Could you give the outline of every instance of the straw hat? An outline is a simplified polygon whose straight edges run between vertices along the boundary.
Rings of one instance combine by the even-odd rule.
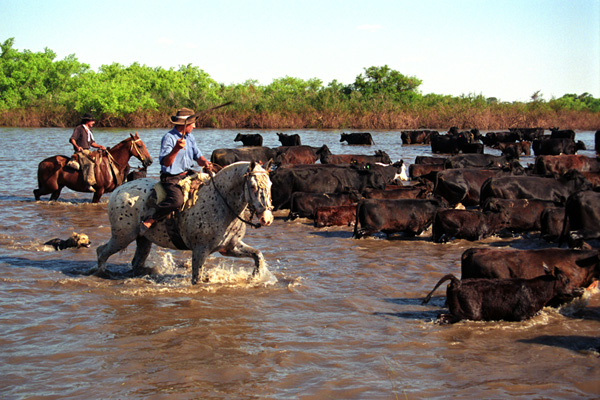
[[[170,119],[171,123],[175,125],[188,125],[196,121],[198,115],[194,113],[194,111],[190,109],[186,108],[182,108],[177,111],[176,116],[171,116]]]

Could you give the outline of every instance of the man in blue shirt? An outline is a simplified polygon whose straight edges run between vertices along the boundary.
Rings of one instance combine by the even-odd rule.
[[[184,198],[182,190],[178,184],[180,180],[193,173],[194,160],[202,167],[210,171],[213,164],[203,156],[197,145],[195,137],[191,132],[195,127],[195,123],[197,116],[191,109],[183,108],[178,110],[176,115],[169,117],[174,127],[162,137],[159,158],[161,169],[160,179],[166,194],[166,198],[156,206],[155,213],[143,221],[140,227],[140,235],[144,235],[156,221],[163,219],[173,211],[179,209],[183,204]]]

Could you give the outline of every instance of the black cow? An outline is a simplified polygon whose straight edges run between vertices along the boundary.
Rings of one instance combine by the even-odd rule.
[[[211,158],[211,162],[220,166],[223,167],[239,161],[254,161],[265,165],[270,160],[275,160],[277,156],[277,150],[266,147],[250,146],[248,147],[230,149],[215,149],[212,153]]]
[[[534,249],[490,248],[472,248],[464,251],[461,257],[461,279],[481,278],[496,279],[515,278],[530,279],[544,274],[546,268],[559,267],[570,280],[570,289],[581,287],[588,287],[600,278],[600,261],[598,257],[598,250],[578,250],[558,248]]]
[[[504,228],[505,222],[505,217],[502,213],[490,212],[483,212],[475,210],[447,209],[439,209],[435,215],[432,227],[432,240],[436,243],[445,243],[453,239],[465,239],[471,241],[479,240],[495,234]]]
[[[566,200],[563,227],[560,243],[567,241],[570,247],[581,247],[584,240],[600,239],[600,192],[587,190],[574,193]]]
[[[280,167],[271,172],[272,187],[271,192],[273,205],[276,210],[285,208],[289,209],[292,194],[296,192],[325,193],[345,192],[355,190],[362,192],[366,187],[385,188],[386,184],[390,183],[382,173],[376,169],[365,168],[359,165],[353,166],[330,164],[323,165],[318,164],[310,165],[297,165],[285,167]]]
[[[333,206],[338,206],[356,204],[360,199],[360,194],[354,190],[350,192],[328,193],[318,193],[296,192],[292,194],[290,202],[290,211],[286,220],[293,220],[297,218],[305,218],[314,219],[316,214],[316,209],[320,207]]]
[[[444,135],[438,133],[434,133],[430,134],[430,139],[431,149],[433,153],[453,154],[457,154],[460,152],[459,143],[457,136],[449,133]]]
[[[444,165],[447,159],[447,157],[443,157],[423,156],[417,156],[414,163],[417,164],[421,165],[426,164],[439,164]]]
[[[510,131],[506,132],[490,132],[486,133],[486,135],[481,138],[482,141],[486,146],[493,147],[497,145],[502,142],[515,142],[523,140],[520,131]]]
[[[555,127],[554,128],[550,128],[551,133],[550,137],[553,139],[566,139],[575,140],[575,131],[570,129],[564,130],[560,130],[559,128]]]
[[[238,133],[234,140],[234,142],[242,141],[240,142],[242,142],[244,146],[262,146],[263,144],[263,139],[261,135],[259,134],[244,134]]]
[[[490,211],[499,213],[503,213],[506,217],[505,229],[511,232],[516,233],[534,231],[541,231],[541,216],[543,211],[548,208],[555,208],[556,204],[552,201],[533,199],[510,199],[488,198],[482,208],[483,211]]]
[[[392,162],[388,154],[381,150],[377,150],[374,155],[348,154],[334,155],[325,144],[323,147],[317,151],[317,155],[319,155],[319,159],[322,164],[349,164],[354,162],[367,163],[376,163],[391,164]]]
[[[533,176],[503,176],[490,178],[483,183],[480,193],[480,205],[485,204],[486,200],[493,197],[507,199],[535,199],[551,201],[561,205],[564,205],[568,197],[573,193],[580,190],[587,190],[591,189],[591,185],[580,172],[574,171],[570,171],[557,179],[552,178]]]
[[[402,199],[398,200],[364,199],[358,202],[356,213],[356,220],[354,230],[353,237],[358,239],[381,231],[387,235],[400,232],[410,235],[410,236],[419,235],[431,225],[434,215],[440,204],[437,200]]]
[[[447,288],[447,302],[450,314],[441,314],[440,323],[454,323],[462,320],[485,321],[521,321],[531,318],[552,300],[558,296],[569,298],[582,295],[582,291],[569,289],[569,281],[566,275],[556,267],[554,273],[550,273],[530,279],[513,278],[505,279],[472,279],[460,280],[451,274],[445,275],[423,301],[424,305],[429,301],[434,291],[445,281],[451,281]]]
[[[430,144],[430,136],[432,132],[440,133],[439,132],[430,130],[411,130],[407,131],[401,131],[401,136],[402,144],[406,145],[419,144]]]
[[[282,146],[300,146],[301,144],[301,139],[299,135],[300,134],[292,134],[290,135],[282,133],[277,133],[279,141],[281,142]]]
[[[486,154],[459,154],[447,158],[445,162],[445,167],[450,168],[517,168],[521,167],[518,161],[513,160],[509,157]]]
[[[517,132],[520,133],[521,137],[522,140],[531,141],[538,138],[544,134],[544,128],[536,127],[538,128],[509,128],[509,131],[513,132]]]
[[[532,146],[535,156],[544,155],[574,154],[580,150],[586,150],[585,144],[581,141],[575,142],[574,140],[566,138],[551,138],[547,139],[537,139],[533,141]]]
[[[459,168],[455,169],[448,169],[438,172],[433,191],[433,195],[442,197],[453,207],[461,203],[465,206],[475,206],[480,204],[480,191],[483,184],[488,178],[508,175],[511,173],[498,169],[468,168]]]
[[[362,132],[358,133],[342,133],[341,136],[340,143],[345,141],[350,145],[373,145],[374,142],[370,133],[368,132]]]

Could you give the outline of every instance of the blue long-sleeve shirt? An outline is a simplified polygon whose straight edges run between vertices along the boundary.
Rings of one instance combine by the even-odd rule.
[[[174,128],[164,135],[161,141],[161,146],[159,156],[159,161],[161,165],[161,173],[168,173],[174,175],[180,174],[190,169],[194,166],[194,162],[203,155],[197,145],[194,135],[191,133],[186,134],[185,138],[186,144],[184,148],[179,150],[172,165],[170,166],[165,166],[162,162],[164,157],[171,153],[178,139],[183,138],[182,134],[178,132],[176,128]]]

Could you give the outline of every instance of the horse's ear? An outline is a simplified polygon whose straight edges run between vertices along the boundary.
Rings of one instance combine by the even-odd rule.
[[[273,159],[270,159],[267,163],[265,167],[263,168],[267,171],[269,171],[270,170],[273,163]]]
[[[249,170],[252,171],[254,170],[256,166],[256,162],[253,160],[252,159]]]

